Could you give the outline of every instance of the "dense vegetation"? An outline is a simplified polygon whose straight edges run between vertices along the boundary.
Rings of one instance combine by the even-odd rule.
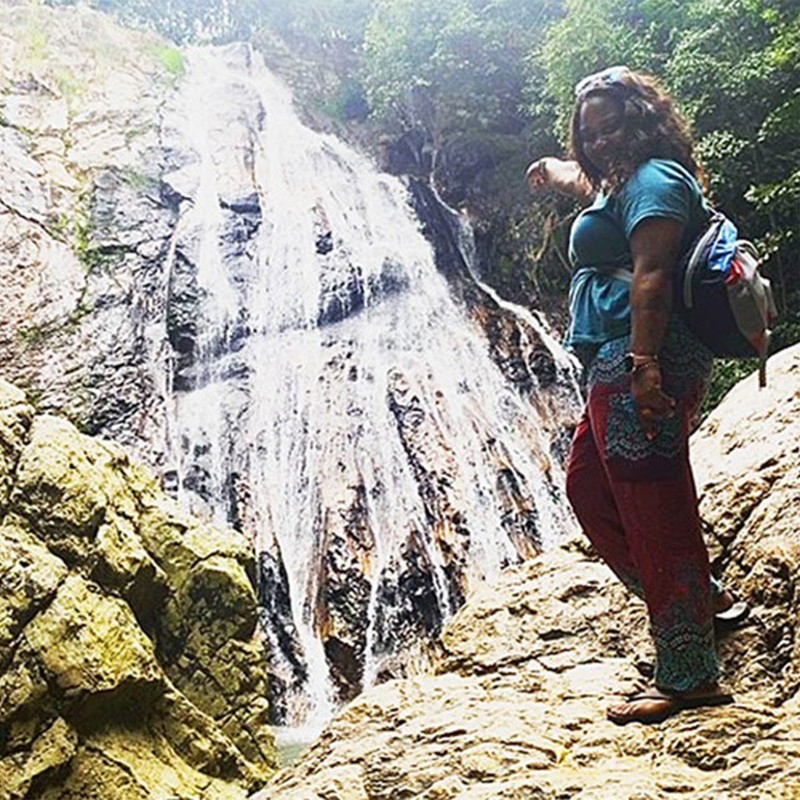
[[[335,77],[320,87],[319,104],[345,121],[377,120],[385,137],[414,143],[416,164],[431,173],[446,198],[474,215],[486,276],[509,292],[541,302],[563,291],[569,278],[563,256],[566,233],[574,208],[555,196],[532,203],[523,180],[524,167],[534,156],[562,151],[575,81],[587,73],[619,62],[662,76],[692,123],[715,202],[731,214],[748,237],[757,241],[770,255],[767,271],[773,277],[782,318],[775,335],[776,349],[800,338],[800,0],[295,0],[290,4],[259,0],[94,0],[94,5],[132,19],[146,20],[174,39],[225,40],[244,37],[263,43],[276,32],[307,59],[318,59]],[[733,377],[737,367],[722,365]]]

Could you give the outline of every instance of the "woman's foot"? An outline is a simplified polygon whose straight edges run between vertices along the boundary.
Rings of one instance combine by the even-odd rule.
[[[616,724],[622,725],[632,722],[651,724],[659,723],[682,710],[703,707],[712,707],[731,703],[734,699],[731,695],[721,692],[716,684],[691,691],[682,693],[670,693],[654,687],[642,693],[632,696],[625,702],[610,706],[607,711],[607,718]]]
[[[749,616],[750,609],[748,604],[743,601],[737,601],[733,595],[727,590],[723,590],[713,598],[714,623],[716,631],[723,632],[734,630],[740,627]]]
[[[727,611],[734,605],[735,599],[729,590],[724,589],[713,597],[713,610],[715,614]]]

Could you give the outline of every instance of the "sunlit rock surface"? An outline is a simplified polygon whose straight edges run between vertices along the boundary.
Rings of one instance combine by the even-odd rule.
[[[793,697],[800,683],[800,642],[795,625],[800,617],[800,418],[800,349],[796,346],[775,355],[768,363],[768,387],[758,390],[756,374],[737,385],[710,416],[693,439],[696,474],[702,515],[707,524],[712,551],[724,573],[759,607],[758,620],[769,647],[751,651],[743,639],[737,654],[743,667],[761,662],[782,680],[770,682],[776,700],[783,701]]]
[[[131,462],[118,447],[86,437],[61,418],[35,414],[20,390],[0,380],[0,798],[129,800],[135,798],[243,798],[271,774],[275,761],[274,742],[267,721],[265,651],[256,629],[253,553],[239,534],[203,525],[183,514],[160,490],[154,477]]]
[[[444,657],[435,673],[411,680],[394,681],[365,693],[340,713],[298,765],[281,771],[258,798],[307,800],[496,799],[563,798],[643,799],[680,796],[706,800],[721,798],[792,798],[800,796],[800,653],[796,641],[800,522],[800,477],[797,472],[800,435],[800,346],[771,358],[769,388],[759,392],[755,375],[737,386],[697,433],[692,442],[702,510],[724,580],[754,606],[750,624],[720,640],[724,686],[734,692],[737,703],[726,707],[682,712],[659,726],[614,726],[603,718],[608,703],[647,683],[642,675],[652,663],[643,604],[627,596],[604,565],[592,558],[581,540],[504,572],[498,583],[475,592],[443,634]]]

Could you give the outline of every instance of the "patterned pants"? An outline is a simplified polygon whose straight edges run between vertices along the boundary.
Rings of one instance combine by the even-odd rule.
[[[710,354],[677,322],[670,327],[660,356],[664,389],[679,403],[675,417],[661,424],[657,437],[648,441],[639,424],[630,392],[630,377],[625,373],[623,361],[629,346],[627,337],[603,344],[590,366],[587,409],[575,433],[568,465],[567,493],[583,529],[603,559],[624,583],[647,604],[657,656],[655,682],[663,691],[688,691],[717,681],[718,671],[713,628],[712,593],[707,552],[702,536],[694,484],[688,457],[688,438],[691,422],[703,394],[711,363]]]

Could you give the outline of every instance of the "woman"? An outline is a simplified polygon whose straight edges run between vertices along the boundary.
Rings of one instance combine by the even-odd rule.
[[[710,372],[712,354],[688,332],[679,315],[672,313],[673,275],[682,253],[703,229],[711,213],[699,182],[700,170],[693,156],[691,137],[671,98],[652,77],[616,66],[579,82],[571,126],[571,161],[543,157],[530,166],[527,174],[532,190],[550,187],[591,203],[575,220],[570,234],[570,258],[575,269],[570,290],[571,322],[567,342],[588,368],[588,406],[575,434],[568,465],[567,493],[585,533],[617,576],[647,604],[657,657],[654,688],[608,709],[608,717],[616,723],[660,721],[684,708],[729,703],[732,698],[719,690],[714,634],[714,612],[740,620],[747,610],[711,580],[688,455],[688,435]]]

